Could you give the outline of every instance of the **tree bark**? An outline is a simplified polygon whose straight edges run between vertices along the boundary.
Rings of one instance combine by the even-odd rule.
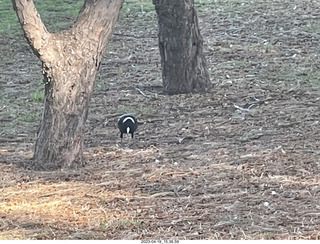
[[[33,169],[50,170],[65,168],[77,168],[84,165],[82,152],[83,148],[84,126],[87,117],[90,97],[92,93],[95,78],[104,50],[117,19],[124,0],[86,0],[75,23],[70,29],[55,33],[49,33],[41,20],[32,0],[12,0],[14,8],[24,32],[25,36],[34,52],[42,61],[45,87],[44,110],[35,148]]]
[[[203,40],[199,30],[197,14],[194,8],[194,0],[153,0],[158,17],[159,34],[158,35],[162,69],[163,88],[165,93],[172,94],[199,92],[205,92],[209,90],[211,86],[209,74],[207,70],[206,63],[203,53]]]

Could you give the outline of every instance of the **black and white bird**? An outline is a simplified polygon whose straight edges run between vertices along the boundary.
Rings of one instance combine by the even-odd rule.
[[[121,141],[123,137],[123,133],[130,133],[132,138],[133,138],[134,132],[136,131],[138,124],[138,123],[135,117],[129,114],[123,114],[123,115],[119,117],[118,122],[118,127],[120,131],[121,134],[120,135]]]

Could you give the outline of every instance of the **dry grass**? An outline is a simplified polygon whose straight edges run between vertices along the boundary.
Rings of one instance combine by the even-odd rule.
[[[18,184],[18,186],[10,187],[6,188],[6,191],[2,191],[0,208],[5,217],[2,221],[2,228],[7,231],[12,228],[14,231],[21,230],[23,237],[32,238],[36,228],[36,239],[61,238],[61,229],[68,233],[68,238],[75,238],[77,233],[85,230],[89,232],[95,229],[117,228],[118,221],[124,221],[132,218],[129,213],[115,209],[110,210],[106,207],[105,203],[114,199],[117,194],[121,195],[126,194],[119,191],[115,191],[111,192],[101,187],[86,183],[71,182],[55,183],[34,182],[25,184]],[[91,237],[100,237],[94,235]]]

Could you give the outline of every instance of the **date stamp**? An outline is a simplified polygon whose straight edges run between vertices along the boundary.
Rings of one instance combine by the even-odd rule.
[[[141,240],[141,244],[179,244],[179,240]]]

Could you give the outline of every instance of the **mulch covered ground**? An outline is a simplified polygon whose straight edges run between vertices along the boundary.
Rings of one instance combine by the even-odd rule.
[[[319,72],[319,3],[315,1],[254,1],[249,3],[238,1],[222,1],[197,5],[198,13],[205,43],[205,52],[214,88],[207,94],[165,96],[161,92],[161,76],[157,40],[156,17],[155,12],[123,13],[102,63],[91,103],[86,132],[85,148],[86,167],[72,171],[33,171],[28,169],[39,121],[16,121],[15,116],[28,111],[41,112],[42,102],[28,101],[30,93],[41,81],[39,64],[26,45],[22,37],[12,40],[2,39],[19,61],[0,65],[5,69],[0,82],[0,94],[8,100],[0,108],[1,125],[0,158],[0,239],[290,239],[320,239],[320,152],[319,107],[320,91],[316,84]],[[125,112],[134,114],[143,125],[138,128],[135,140],[125,137],[121,145],[116,123],[118,116]],[[23,66],[28,75],[19,72]],[[17,70],[14,76],[9,76],[13,69]],[[28,59],[31,67],[24,67]]]

